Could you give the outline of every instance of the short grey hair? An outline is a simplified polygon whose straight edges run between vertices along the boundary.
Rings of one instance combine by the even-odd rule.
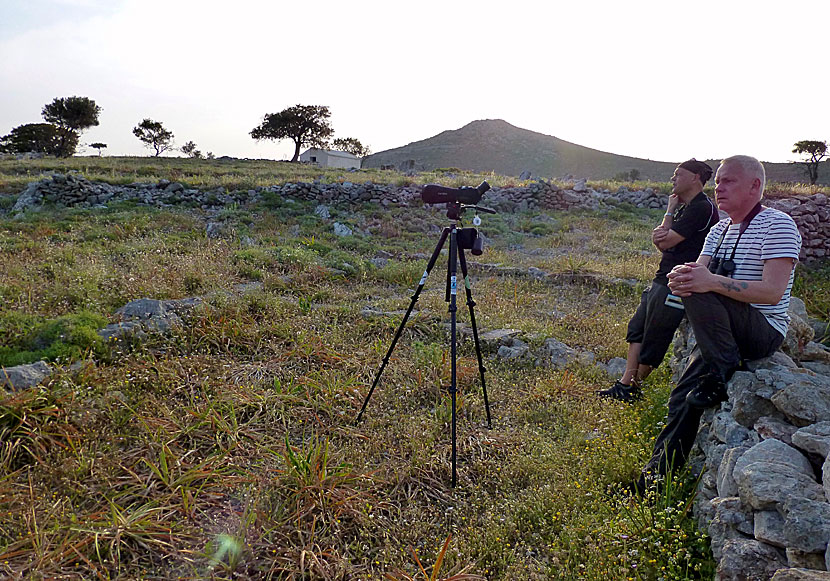
[[[760,180],[760,195],[763,196],[766,179],[764,166],[759,160],[751,156],[745,155],[736,155],[724,159],[721,161],[721,165],[730,164],[735,164],[740,166],[745,173]]]

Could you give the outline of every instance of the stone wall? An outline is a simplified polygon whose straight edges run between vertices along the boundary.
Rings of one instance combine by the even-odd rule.
[[[830,350],[812,341],[814,331],[806,322],[806,313],[800,300],[793,298],[793,323],[782,350],[770,358],[752,363],[751,371],[737,372],[728,385],[729,400],[705,413],[700,426],[695,451],[690,461],[693,470],[701,474],[694,511],[700,526],[711,535],[713,555],[718,562],[717,580],[830,578],[830,492]],[[677,379],[694,344],[694,337],[684,325],[676,339],[672,367]],[[812,572],[802,577],[801,568]]]
[[[143,205],[166,207],[181,204],[196,206],[207,210],[218,209],[230,204],[244,204],[260,201],[264,193],[273,193],[286,197],[330,204],[356,204],[370,202],[387,206],[420,204],[420,186],[400,186],[370,183],[290,183],[245,190],[226,191],[223,187],[206,190],[189,188],[180,183],[162,180],[157,183],[136,183],[119,186],[89,181],[77,174],[56,174],[50,178],[30,183],[21,194],[11,212],[40,208],[45,202],[65,206],[102,207],[111,202],[131,200]],[[502,213],[538,209],[565,211],[575,209],[595,209],[624,203],[640,208],[660,209],[666,206],[667,196],[654,189],[632,190],[622,187],[615,191],[591,189],[584,179],[570,182],[563,188],[550,181],[536,180],[526,186],[506,188],[492,187],[479,202]],[[802,261],[820,260],[830,255],[830,211],[825,194],[816,194],[811,196],[802,195],[763,201],[768,205],[781,209],[793,217],[803,237]]]

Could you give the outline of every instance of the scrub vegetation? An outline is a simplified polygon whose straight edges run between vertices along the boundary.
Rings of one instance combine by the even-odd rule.
[[[458,367],[458,487],[450,488],[449,346],[443,260],[436,266],[359,425],[353,423],[403,314],[368,315],[365,308],[388,312],[405,310],[446,219],[443,207],[331,209],[332,219],[352,226],[354,236],[338,238],[311,205],[268,196],[258,207],[227,209],[228,236],[208,240],[200,210],[113,206],[106,210],[48,209],[16,219],[0,214],[0,363],[5,366],[44,359],[60,365],[38,388],[0,395],[0,575],[14,579],[711,579],[714,567],[706,537],[696,530],[690,508],[693,482],[681,476],[658,497],[635,501],[613,491],[613,484],[632,480],[645,460],[665,412],[670,377],[663,366],[649,378],[645,399],[634,406],[598,401],[593,394],[613,380],[593,365],[575,364],[559,371],[484,354],[493,426],[488,430],[473,341],[462,333]],[[625,354],[625,325],[657,263],[649,237],[660,212],[615,209],[604,212],[536,212],[484,217],[480,230],[489,240],[482,257],[469,257],[479,331],[516,328],[534,348],[551,336],[604,360]],[[178,179],[199,187],[244,187],[310,179],[345,180],[348,173],[266,162],[94,158],[0,163],[2,188],[15,193],[27,181],[74,163],[88,178],[122,182]],[[139,298],[174,299],[195,296],[205,299],[174,333],[128,344],[102,343],[95,334],[125,302]],[[597,276],[547,282],[477,266],[478,262]],[[830,272],[806,273],[809,310],[827,316]],[[485,177],[440,172],[413,180],[471,184]],[[376,171],[349,181],[410,179],[397,173]],[[461,297],[458,322],[470,323]]]

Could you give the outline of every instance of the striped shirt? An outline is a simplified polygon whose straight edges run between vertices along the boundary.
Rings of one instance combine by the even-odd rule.
[[[736,280],[758,281],[762,279],[764,260],[776,258],[791,258],[798,261],[802,239],[792,218],[783,212],[772,208],[764,208],[751,221],[745,232],[739,237],[740,224],[732,224],[730,219],[723,219],[711,228],[700,254],[725,260],[731,257],[735,247],[734,260],[736,267],[732,277]],[[753,307],[757,308],[777,331],[786,336],[789,320],[788,310],[795,269],[792,269],[785,293],[776,305],[750,303]],[[717,244],[726,228],[728,229],[721,243]]]

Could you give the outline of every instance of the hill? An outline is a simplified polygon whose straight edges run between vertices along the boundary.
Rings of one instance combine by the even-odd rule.
[[[609,179],[619,174],[637,170],[641,179],[667,181],[677,164],[673,162],[662,162],[614,154],[589,148],[551,136],[516,127],[503,120],[477,120],[457,130],[448,130],[425,140],[414,142],[405,146],[376,153],[365,158],[363,166],[369,168],[388,166],[426,170],[451,167],[479,172],[494,172],[502,175],[517,176],[526,170],[539,177],[560,177],[568,175],[593,179]],[[789,182],[804,182],[804,173],[801,166],[785,163],[765,163],[770,181]],[[820,183],[830,183],[830,169],[826,162],[820,172]],[[709,160],[710,165],[716,166],[719,160]]]

